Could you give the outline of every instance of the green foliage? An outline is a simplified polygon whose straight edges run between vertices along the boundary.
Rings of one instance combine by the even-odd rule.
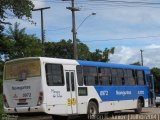
[[[3,87],[2,89],[3,80],[3,70],[4,62],[0,60],[0,95],[2,92]]]
[[[114,54],[114,52],[115,48],[113,47],[110,49],[106,48],[104,49],[106,50],[102,51],[98,49],[95,50],[95,52],[90,53],[90,60],[104,62],[109,62],[110,61],[109,56],[110,54]]]
[[[95,52],[90,53],[90,60],[95,61],[101,61],[102,57],[102,51],[98,49],[96,49]]]
[[[33,35],[27,35],[25,32],[25,28],[19,29],[19,25],[21,24],[15,23],[14,27],[9,27],[9,31],[8,29],[7,34],[8,32],[7,36],[3,36],[1,40],[0,38],[0,54],[3,55],[3,54],[6,55],[6,58],[9,57],[9,59],[12,59],[24,57],[41,56],[42,54],[42,47],[43,47],[39,39],[37,38]],[[48,57],[52,57],[69,59],[73,59],[73,45],[72,40],[65,40],[63,39],[59,41],[61,42],[45,42],[44,44],[45,56]],[[78,59],[81,60],[90,60],[95,61],[108,62],[109,60],[109,56],[110,54],[114,54],[114,48],[109,49],[107,48],[103,51],[96,49],[95,52],[90,52],[88,46],[78,40]]]
[[[89,60],[90,56],[90,52],[88,46],[85,44],[79,41],[78,44],[78,59],[83,60]],[[73,54],[73,53],[72,52],[72,54]]]
[[[155,92],[156,92],[160,93],[160,69],[155,67],[151,69],[151,73],[153,74],[154,78],[155,88]]]
[[[141,66],[141,63],[138,61],[139,62],[135,62],[129,65],[136,65]]]
[[[64,58],[67,59],[73,59],[73,45],[71,40],[67,40],[67,41],[63,39],[59,42],[45,42],[45,56],[48,57]],[[102,51],[98,49],[95,50],[95,52],[90,52],[88,47],[87,45],[83,43],[78,40],[77,39],[78,45],[78,59],[81,60],[88,60],[95,61],[108,62],[109,60],[109,54],[113,54],[114,52],[114,48],[108,49],[107,48],[103,51]]]
[[[8,17],[12,17],[12,18],[16,17],[22,19],[22,17],[26,17],[29,20],[32,16],[32,10],[34,7],[34,5],[32,1],[30,0],[0,0],[0,31],[3,31],[3,24],[8,24],[10,23],[6,22],[6,19],[8,19]]]
[[[101,61],[104,62],[109,62],[110,61],[109,56],[110,54],[114,54],[115,48],[115,47],[110,48],[112,49],[105,48],[105,50],[103,52],[103,57]]]
[[[2,100],[3,102],[2,98],[2,94],[0,94],[0,115],[2,115],[4,113],[3,108],[3,103]]]
[[[70,40],[67,41],[63,39],[61,40],[59,41],[61,42],[54,42],[56,43],[52,42],[47,42],[44,44],[45,48],[45,56],[48,57],[53,57],[62,58],[69,59],[73,58],[73,52],[71,51],[73,51],[72,47],[73,49],[72,41]]]
[[[42,43],[41,45],[40,40],[33,35],[27,35],[25,32],[25,28],[19,29],[19,25],[21,24],[15,23],[14,27],[11,27],[10,25],[8,32],[7,30],[8,36],[8,38],[1,43],[5,43],[1,45],[3,46],[2,47],[3,51],[1,51],[5,54],[7,54],[10,56],[7,56],[11,59],[26,57],[41,56],[42,54]]]

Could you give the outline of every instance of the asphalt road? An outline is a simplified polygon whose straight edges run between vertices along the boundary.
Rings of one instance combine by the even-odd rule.
[[[110,114],[108,115],[107,113],[101,114],[98,116],[97,115],[97,120],[160,120],[160,108],[143,108],[143,109],[142,113],[138,115],[139,114],[135,114],[133,110],[127,110],[115,112],[114,114]],[[18,117],[18,120],[52,120],[52,117],[47,115],[46,116],[42,115],[44,116],[35,116],[31,115],[29,116],[22,116]],[[84,120],[86,119],[82,118],[76,117],[78,118],[69,118],[72,120]]]

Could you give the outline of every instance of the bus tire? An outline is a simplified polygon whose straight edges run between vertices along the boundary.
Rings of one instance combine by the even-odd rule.
[[[159,107],[158,103],[157,105],[156,103],[156,107]]]
[[[68,116],[64,116],[52,115],[52,119],[55,120],[68,120]]]
[[[140,114],[142,112],[142,108],[143,104],[141,100],[139,99],[138,98],[137,105],[137,109],[135,109],[135,113],[138,114]]]
[[[88,119],[95,119],[96,120],[96,117],[98,113],[98,107],[96,103],[92,101],[90,103],[89,101],[87,113],[88,115]]]

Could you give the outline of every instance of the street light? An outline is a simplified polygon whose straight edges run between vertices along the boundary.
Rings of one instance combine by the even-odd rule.
[[[74,40],[73,38],[74,51],[74,59],[78,59],[78,55],[77,44],[76,35],[78,30],[81,26],[90,16],[95,15],[97,14],[94,12],[90,14],[86,17],[84,19],[79,25],[76,29],[75,26],[75,24],[73,24],[73,30],[72,28],[73,35]]]
[[[77,31],[79,28],[87,18],[91,16],[91,15],[95,15],[95,13],[93,13],[85,18],[80,25],[79,25],[77,29],[76,28],[76,24],[75,20],[76,22],[75,17],[75,13],[76,11],[80,11],[80,9],[76,7],[75,6],[75,0],[61,0],[64,1],[71,1],[71,7],[65,7],[68,9],[72,12],[72,27],[73,41],[73,47],[74,51],[73,49],[74,55],[74,59],[78,59],[77,48],[77,42],[76,37]]]
[[[76,32],[81,26],[90,16],[95,15],[96,15],[96,12],[93,12],[87,16],[80,24],[80,25],[77,27]]]

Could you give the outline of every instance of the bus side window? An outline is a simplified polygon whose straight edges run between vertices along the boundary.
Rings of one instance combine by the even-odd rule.
[[[124,85],[129,85],[128,78],[127,71],[128,70],[124,69]]]
[[[76,67],[77,71],[77,76],[78,84],[79,86],[83,86],[83,75],[82,66],[79,65]]]
[[[47,85],[50,86],[59,86],[57,85],[62,86],[64,85],[64,82],[63,69],[62,65],[58,64],[53,64],[47,63],[45,66],[46,71],[46,75]]]
[[[117,69],[113,68],[111,69],[112,73],[112,85],[119,85],[118,78],[118,74]]]
[[[145,85],[144,75],[144,71],[140,70],[139,71],[138,69],[137,74],[138,85]]]
[[[134,70],[130,69],[127,69],[127,78],[126,85],[136,85],[135,75]]]
[[[111,79],[111,73],[110,68],[98,68],[98,73],[99,81],[100,85],[104,85],[104,86],[112,84],[110,83],[111,81],[110,82]]]
[[[124,73],[123,69],[117,69],[118,75],[118,81],[119,85],[124,85]]]
[[[84,66],[83,68],[84,82],[86,86],[97,85],[98,85],[98,79],[97,68],[95,67]]]

